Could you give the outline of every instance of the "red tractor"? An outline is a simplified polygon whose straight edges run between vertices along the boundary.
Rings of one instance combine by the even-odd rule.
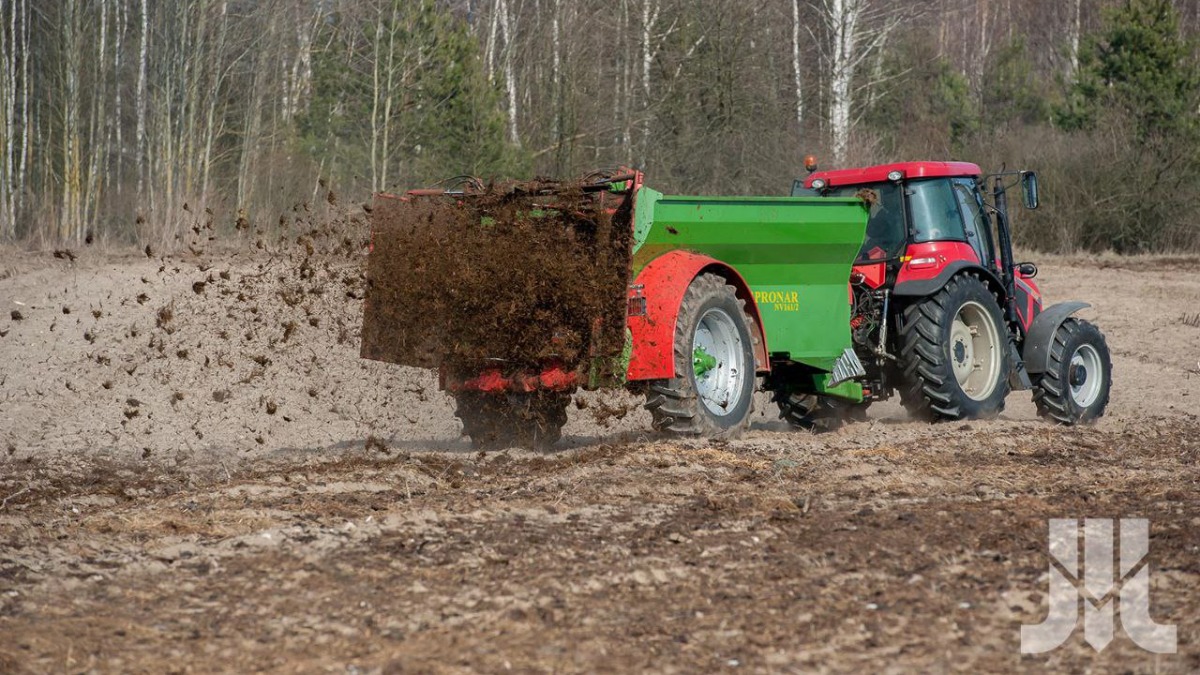
[[[1109,400],[1112,361],[1102,333],[1091,323],[1071,316],[1089,304],[1069,301],[1045,308],[1034,280],[1039,269],[1031,262],[1014,263],[1006,198],[1008,189],[1020,185],[1026,209],[1038,207],[1037,177],[1033,171],[1006,172],[985,176],[976,164],[960,162],[909,162],[834,171],[817,171],[811,157],[805,163],[811,174],[793,184],[793,196],[859,196],[870,208],[866,235],[851,276],[852,334],[856,352],[866,371],[862,404],[772,387],[783,418],[803,428],[830,428],[862,414],[872,401],[885,400],[898,391],[903,405],[915,416],[929,420],[987,418],[1000,414],[1010,390],[1031,389],[1039,415],[1069,426],[1101,417]]]

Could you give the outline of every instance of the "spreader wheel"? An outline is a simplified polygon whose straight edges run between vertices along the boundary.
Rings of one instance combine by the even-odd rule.
[[[900,361],[904,382],[901,388],[902,402],[913,416],[928,419],[970,419],[994,417],[1002,411],[1009,390],[1008,375],[1011,367],[1007,339],[1000,308],[993,293],[977,276],[966,274],[953,277],[939,292],[905,308],[900,329]]]
[[[775,398],[780,410],[780,418],[797,428],[815,432],[835,431],[847,422],[866,420],[869,403],[854,403],[831,397],[824,397],[811,394],[805,394],[777,392]]]
[[[561,430],[567,420],[567,407],[572,398],[569,392],[539,392],[512,394],[490,394],[474,391],[463,391],[455,394],[457,415],[463,423],[463,434],[470,437],[473,448],[481,450],[491,450],[519,446],[542,450],[548,449],[561,438]]]
[[[750,319],[745,315],[744,302],[737,297],[734,288],[717,275],[703,273],[691,283],[684,297],[676,322],[674,349],[676,377],[651,383],[645,407],[651,412],[655,430],[694,435],[717,435],[735,432],[748,424],[755,385],[755,367]]]
[[[1111,357],[1104,337],[1097,327],[1087,321],[1071,318],[1059,325],[1049,351],[1047,369],[1035,383],[1033,390],[1033,399],[1040,415],[1066,425],[1071,425],[1093,421],[1103,415],[1108,402],[1111,384]]]

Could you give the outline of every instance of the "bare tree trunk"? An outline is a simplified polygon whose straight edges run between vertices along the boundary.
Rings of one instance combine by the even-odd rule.
[[[148,0],[140,0],[141,38],[139,53],[138,80],[136,94],[137,120],[136,127],[137,147],[135,160],[138,177],[138,209],[142,208],[145,189],[146,175],[145,163],[146,159],[147,67],[148,44],[149,38],[148,7]]]
[[[938,20],[938,48],[937,55],[939,59],[945,58],[947,51],[947,27],[948,19],[945,5],[947,0],[938,0],[938,9],[937,14]]]
[[[106,172],[106,180],[110,179],[115,185],[114,193],[120,194],[123,190],[124,185],[123,174],[123,166],[124,146],[123,142],[122,91],[121,81],[122,75],[121,65],[122,41],[125,31],[127,12],[124,7],[124,0],[118,0],[115,5],[115,19],[116,27],[114,33],[113,71],[116,79],[114,87],[114,115],[110,125],[115,135],[116,161],[116,168],[114,172]]]
[[[296,57],[292,60],[282,118],[284,123],[289,125],[300,111],[301,102],[306,95],[311,82],[312,72],[311,60],[313,36],[316,30],[320,15],[320,10],[313,10],[311,19],[296,19]]]
[[[82,62],[82,52],[80,34],[82,23],[78,0],[64,0],[62,7],[65,16],[61,26],[63,50],[62,64],[65,87],[62,108],[62,152],[61,165],[62,187],[58,237],[64,240],[74,237],[79,226],[81,217],[80,211],[82,189],[81,162],[81,148],[80,111],[81,99],[79,75],[79,68]]]
[[[831,150],[835,166],[842,166],[847,160],[853,80],[855,66],[858,24],[862,8],[862,0],[826,0],[825,4],[832,46],[830,62],[830,108]]]
[[[391,152],[390,146],[395,85],[397,39],[399,15],[399,5],[393,2],[391,20],[389,27],[387,65],[385,76],[386,80],[384,92],[383,131],[381,155],[382,159],[382,169],[378,191],[386,190]]]
[[[117,65],[110,70],[115,110],[114,114],[106,115],[103,121],[104,133],[103,143],[104,147],[104,164],[101,168],[101,175],[98,179],[98,188],[102,203],[106,200],[115,181],[119,186],[120,180],[113,169],[112,162],[114,143],[114,134],[119,133],[120,121],[120,112],[119,105],[122,74],[119,69],[119,59],[114,59]],[[122,0],[115,0],[112,4],[112,19],[113,53],[119,52],[120,46]],[[103,61],[106,70],[110,68],[109,55],[101,50],[97,58]],[[97,216],[102,213],[98,203]],[[116,154],[119,159],[120,152],[118,147]],[[107,97],[109,92],[105,91],[103,95]]]
[[[653,27],[657,20],[658,12],[657,6],[653,6],[652,0],[642,0],[642,20],[641,69],[644,104],[648,103],[651,89],[650,76],[652,62],[651,49],[651,36]]]
[[[494,3],[490,11],[488,36],[485,49],[485,64],[489,82],[494,82],[495,76],[495,53],[497,46],[497,34],[499,21],[498,10]]]
[[[652,34],[659,15],[659,5],[651,0],[643,0],[642,4],[641,85],[642,91],[641,150],[640,155],[645,156],[649,145],[651,108],[651,69],[656,50],[652,45]]]
[[[1079,51],[1081,30],[1081,8],[1082,0],[1071,0],[1071,8],[1073,11],[1073,19],[1069,25],[1068,30],[1069,59],[1067,75],[1069,80],[1074,78],[1078,70]]]
[[[255,67],[251,100],[245,112],[245,125],[238,172],[238,182],[237,203],[239,209],[247,209],[252,190],[253,172],[255,165],[255,156],[260,138],[261,118],[266,86],[264,73],[266,65],[261,58]]]
[[[377,15],[372,64],[373,90],[371,117],[371,134],[370,157],[372,176],[372,192],[382,192],[382,170],[379,150],[380,139],[382,134],[382,124],[387,123],[380,118],[381,78],[380,70],[383,39],[383,9],[381,5]]]
[[[551,78],[553,90],[553,104],[554,113],[552,118],[551,137],[554,143],[561,141],[560,135],[561,131],[561,115],[562,97],[561,74],[561,50],[560,27],[561,0],[552,0],[552,24],[551,28],[552,58]]]
[[[181,118],[177,154],[182,170],[179,189],[184,199],[194,198],[199,180],[198,173],[202,171],[197,159],[203,141],[199,130],[201,102],[206,93],[202,86],[208,83],[203,73],[208,61],[204,57],[208,38],[207,27],[210,0],[193,0],[184,10],[185,31],[187,41],[186,48],[181,50],[182,72],[186,85],[182,90],[184,114]],[[196,14],[193,28],[190,15]]]
[[[987,0],[977,0],[975,13],[977,18],[978,28],[978,37],[974,43],[974,53],[964,55],[964,62],[963,71],[970,81],[973,91],[982,91],[986,65],[991,51],[995,29],[991,22],[991,7],[992,3]]]
[[[220,61],[225,53],[228,18],[228,1],[224,0],[220,5],[215,54],[213,58],[214,66],[210,75],[211,81],[205,124],[205,130],[200,197],[202,206],[206,206],[208,201],[213,147],[216,134],[216,113],[218,102],[222,100],[221,92],[224,79],[224,70]]]
[[[21,53],[25,55],[22,66],[22,111],[21,115],[22,125],[20,162],[16,184],[16,211],[19,215],[24,210],[27,187],[28,165],[31,149],[31,140],[34,127],[32,122],[30,100],[30,78],[31,68],[29,55],[31,50],[29,19],[29,0],[23,0],[21,16],[22,30]]]
[[[4,152],[0,162],[0,241],[10,239],[15,229],[15,217],[13,213],[13,199],[14,155],[16,144],[12,141],[16,124],[16,78],[17,44],[16,36],[17,10],[15,6],[10,9],[12,13],[9,25],[0,26],[0,58],[3,62],[0,72],[0,119],[4,128],[3,145],[0,149]],[[4,19],[3,8],[0,8],[0,19]]]
[[[631,87],[630,64],[628,44],[629,23],[628,0],[622,0],[618,32],[621,37],[623,49],[619,50],[617,55],[619,68],[617,79],[619,96],[614,99],[620,107],[615,112],[615,118],[620,121],[623,132],[619,140],[625,157],[629,157],[632,133]]]
[[[150,154],[148,161],[150,176],[147,182],[149,189],[149,208],[156,215],[155,225],[165,225],[166,219],[170,214],[173,197],[172,188],[175,178],[174,145],[171,138],[174,120],[172,103],[176,95],[177,78],[172,76],[170,64],[167,63],[154,97],[152,124],[150,128]],[[165,237],[165,229],[158,231]]]
[[[100,177],[101,169],[107,158],[107,144],[101,141],[100,137],[107,125],[101,124],[106,118],[107,83],[108,79],[106,54],[108,33],[108,0],[99,0],[100,8],[100,33],[98,47],[94,61],[92,107],[89,123],[89,157],[80,231],[85,230],[89,224],[93,222],[98,212],[101,183]]]
[[[501,32],[504,42],[503,64],[508,105],[508,132],[509,142],[519,147],[521,142],[518,130],[518,108],[517,85],[514,64],[516,53],[516,47],[511,19],[507,0],[497,0],[496,7],[499,17]]]
[[[792,58],[793,80],[795,95],[795,115],[798,133],[803,133],[804,105],[802,85],[801,56],[800,27],[801,29],[800,0],[792,0]]]

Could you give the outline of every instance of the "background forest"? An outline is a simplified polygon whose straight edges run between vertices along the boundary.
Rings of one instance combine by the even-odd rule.
[[[345,202],[364,201],[372,192],[424,185],[458,174],[513,177],[570,176],[621,164],[644,168],[652,185],[668,192],[785,194],[808,152],[821,157],[824,168],[916,158],[973,160],[987,169],[1034,168],[1042,174],[1043,208],[1016,221],[1019,244],[1045,250],[1200,251],[1200,74],[1194,37],[1200,29],[1200,0],[698,0],[1,0],[0,13],[0,239],[36,246],[93,239],[170,247],[191,215],[208,209],[218,224],[231,229],[239,219],[270,226],[295,205],[313,199],[322,180]]]

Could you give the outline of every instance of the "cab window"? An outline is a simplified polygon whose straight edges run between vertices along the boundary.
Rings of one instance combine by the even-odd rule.
[[[990,225],[986,212],[981,201],[973,180],[960,178],[953,181],[953,188],[961,208],[968,240],[981,261],[989,265],[995,258]]]
[[[957,199],[948,180],[942,179],[909,182],[907,189],[908,202],[912,225],[913,241],[918,243],[933,241],[963,241],[967,239]]]
[[[857,263],[879,262],[897,257],[902,253],[905,241],[904,215],[901,189],[896,183],[880,183],[867,186],[850,186],[833,189],[826,193],[831,196],[863,198],[868,205],[869,213],[864,242],[860,250]]]

